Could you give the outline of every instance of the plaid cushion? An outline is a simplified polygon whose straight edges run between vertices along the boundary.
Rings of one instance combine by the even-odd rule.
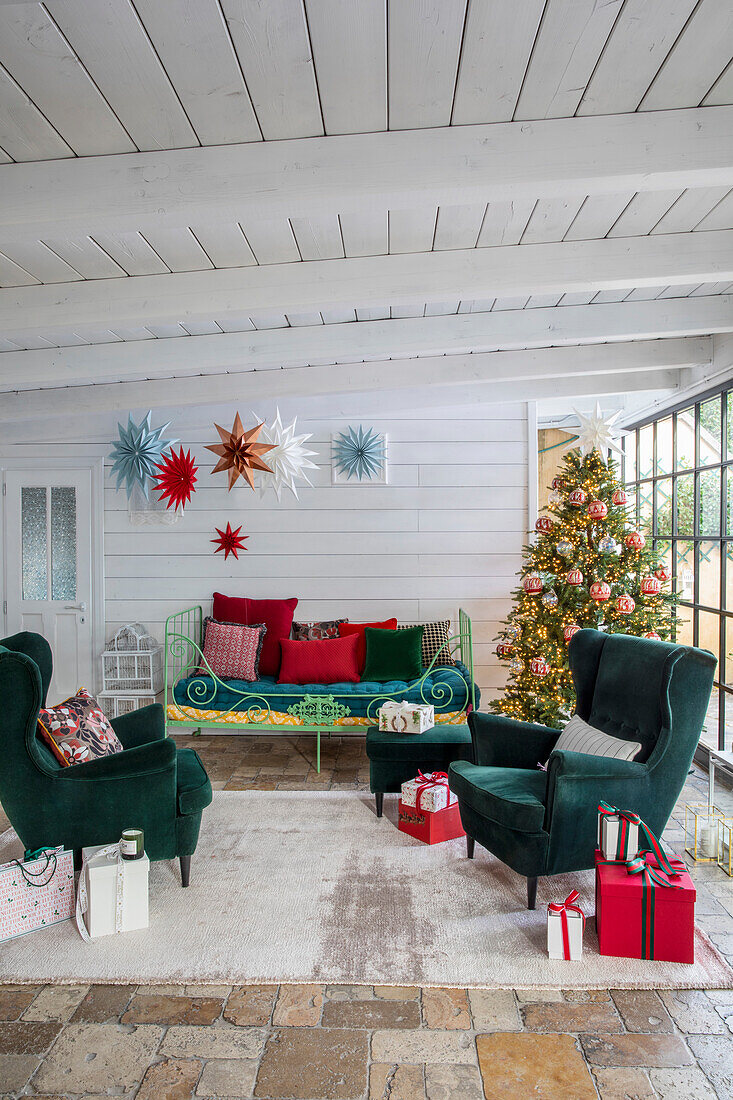
[[[403,630],[420,624],[424,629],[422,641],[422,662],[424,668],[428,668],[436,655],[435,666],[452,666],[456,663],[450,653],[449,645],[450,641],[449,633],[450,625],[450,620],[427,623],[402,623],[398,625],[398,630]]]

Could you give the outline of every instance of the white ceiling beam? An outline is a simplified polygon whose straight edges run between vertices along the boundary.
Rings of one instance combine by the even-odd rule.
[[[170,380],[145,380],[5,393],[0,401],[0,421],[32,420],[51,408],[55,416],[96,413],[105,410],[214,403],[236,399],[250,403],[259,399],[358,392],[363,393],[390,391],[403,388],[510,382],[522,389],[523,400],[532,398],[535,381],[604,376],[615,386],[623,375],[625,388],[634,374],[667,373],[710,361],[712,350],[711,340],[690,338],[682,340],[637,342],[500,352],[446,357],[442,356],[313,367],[295,367],[277,371],[258,371],[177,378],[172,386]]]
[[[0,391],[162,377],[177,377],[253,369],[270,370],[313,363],[372,358],[398,358],[618,341],[697,336],[733,331],[733,295],[715,296],[667,299],[375,321],[227,333],[194,337],[135,341],[2,353],[0,357]]]
[[[733,106],[692,109],[312,138],[7,165],[0,168],[0,192],[3,196],[0,247],[28,238],[130,231],[194,224],[215,218],[233,224],[239,220],[359,212],[365,207],[391,209],[522,200],[561,195],[583,197],[594,194],[733,185]]]
[[[386,298],[392,306],[421,305],[432,300],[465,300],[624,289],[632,287],[681,285],[733,280],[733,229],[691,234],[672,234],[339,259],[227,269],[197,271],[9,288],[0,291],[0,333],[17,331],[33,335],[48,330],[218,321],[245,316],[267,317],[345,307],[383,305]]]

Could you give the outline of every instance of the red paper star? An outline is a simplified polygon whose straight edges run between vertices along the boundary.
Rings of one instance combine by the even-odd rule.
[[[168,509],[179,506],[183,509],[195,490],[197,468],[189,452],[184,453],[182,446],[177,455],[173,448],[156,467],[161,472],[154,476],[156,483],[155,490],[160,493],[159,501],[169,497]]]
[[[215,527],[218,537],[211,540],[214,543],[220,543],[215,553],[224,551],[225,561],[231,552],[238,561],[238,551],[249,549],[242,544],[250,536],[240,536],[241,526],[233,531],[228,521],[224,531]]]

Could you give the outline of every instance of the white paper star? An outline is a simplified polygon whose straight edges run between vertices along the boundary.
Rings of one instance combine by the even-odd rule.
[[[267,452],[267,462],[272,469],[272,473],[260,475],[260,494],[262,498],[271,487],[280,502],[282,490],[287,487],[298,500],[296,480],[300,479],[309,485],[312,484],[303,469],[308,468],[318,468],[309,458],[317,453],[306,449],[303,443],[312,438],[312,434],[295,434],[297,417],[287,427],[282,424],[278,408],[275,419],[270,426],[264,426],[259,437],[262,441],[273,445],[273,449]]]
[[[615,440],[615,436],[620,435],[619,430],[614,428],[615,422],[621,414],[621,409],[605,419],[597,401],[595,412],[585,415],[574,409],[580,423],[577,438],[568,442],[566,449],[579,448],[583,456],[591,453],[594,449],[598,451],[604,463],[607,461],[607,453],[609,448],[623,455],[622,449]]]

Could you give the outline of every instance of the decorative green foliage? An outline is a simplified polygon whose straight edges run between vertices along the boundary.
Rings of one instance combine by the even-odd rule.
[[[555,479],[546,516],[540,517],[533,544],[525,547],[519,587],[513,593],[514,607],[500,634],[498,653],[509,664],[510,674],[503,696],[491,704],[492,711],[518,719],[560,728],[573,712],[575,696],[567,658],[569,640],[578,628],[591,627],[611,632],[671,639],[677,622],[674,596],[670,591],[671,566],[652,548],[651,539],[638,532],[613,459],[605,463],[596,449],[582,457],[578,448],[567,453],[559,477]]]
[[[301,701],[287,708],[287,713],[302,719],[306,725],[331,727],[341,718],[347,717],[351,713],[349,708],[337,702],[333,695],[312,695],[306,694]]]

